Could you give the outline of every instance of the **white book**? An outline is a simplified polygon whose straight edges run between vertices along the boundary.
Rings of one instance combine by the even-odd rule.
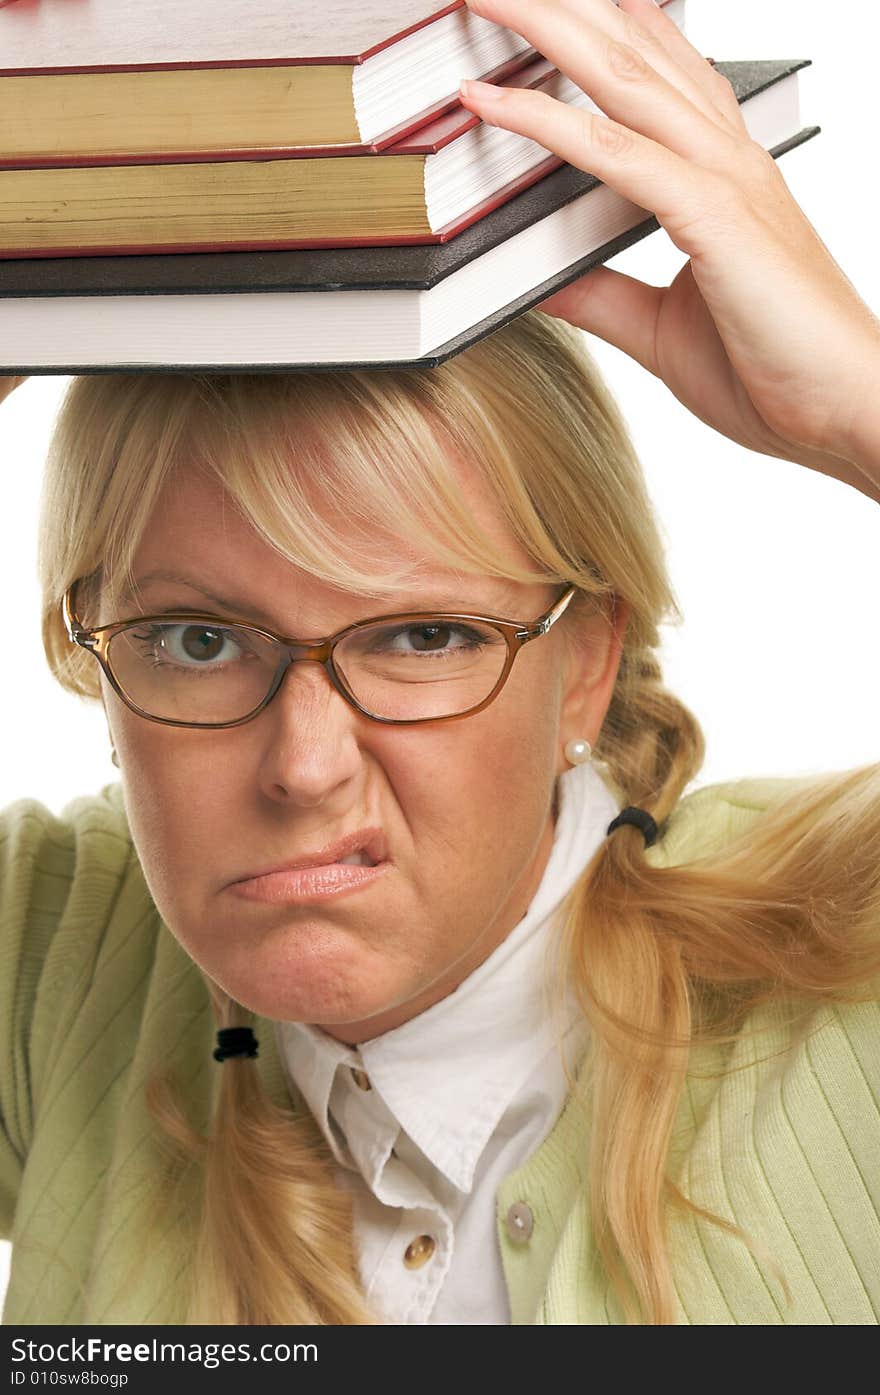
[[[656,228],[649,212],[567,164],[445,245],[141,257],[38,259],[0,262],[0,372],[5,374],[76,373],[95,371],[230,371],[439,363]],[[810,137],[818,128],[801,128],[798,73],[808,60],[718,64],[734,84],[751,137],[777,156]]]

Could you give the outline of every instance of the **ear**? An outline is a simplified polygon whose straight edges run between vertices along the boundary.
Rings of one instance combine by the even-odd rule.
[[[618,673],[625,635],[631,612],[631,604],[622,598],[614,596],[600,611],[582,621],[568,642],[569,660],[560,712],[559,747],[557,775],[571,768],[563,750],[570,739],[586,739],[595,748],[613,693]]]

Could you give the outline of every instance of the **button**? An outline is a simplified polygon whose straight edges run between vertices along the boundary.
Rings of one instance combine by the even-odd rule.
[[[358,1088],[363,1091],[368,1091],[372,1088],[368,1075],[362,1070],[355,1068],[351,1068],[352,1079]]]
[[[429,1235],[423,1235],[416,1238],[408,1245],[404,1254],[404,1263],[407,1268],[414,1269],[421,1267],[432,1257],[436,1247],[434,1238]]]
[[[534,1217],[531,1208],[524,1202],[520,1201],[512,1204],[506,1213],[505,1222],[507,1232],[510,1239],[515,1242],[522,1243],[528,1240],[532,1233],[534,1225]]]

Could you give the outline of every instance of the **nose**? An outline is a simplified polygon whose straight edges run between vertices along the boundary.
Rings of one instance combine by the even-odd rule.
[[[277,692],[256,721],[264,729],[264,747],[261,765],[261,778],[268,797],[308,808],[319,806],[354,779],[361,768],[362,760],[359,737],[360,726],[368,720],[351,707],[335,688],[325,668],[316,661],[296,661],[290,665]]]

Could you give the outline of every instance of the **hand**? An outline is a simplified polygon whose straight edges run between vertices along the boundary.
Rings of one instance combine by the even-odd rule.
[[[880,380],[880,324],[857,294],[794,200],[772,157],[750,138],[732,88],[651,0],[548,0],[466,0],[469,10],[518,32],[585,91],[606,115],[595,116],[537,91],[468,83],[463,85],[462,104],[489,123],[527,136],[651,212],[690,260],[669,287],[655,287],[600,266],[538,306],[618,346],[664,382],[689,409],[711,426],[748,448],[794,460],[841,478],[880,500],[880,418],[866,437],[864,412],[877,399]]]
[[[27,379],[23,376],[17,377],[0,377],[0,402],[14,390],[18,386]]]

